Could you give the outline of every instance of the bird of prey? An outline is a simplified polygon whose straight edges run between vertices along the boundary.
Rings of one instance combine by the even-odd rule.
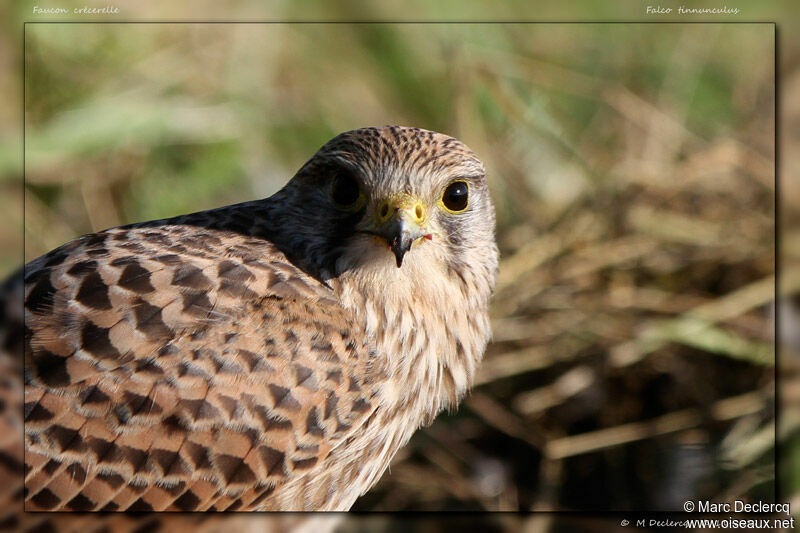
[[[78,238],[29,263],[24,269],[24,289],[12,281],[6,290],[24,290],[24,354],[25,509],[79,511],[346,510],[380,478],[395,454],[421,425],[429,424],[442,409],[454,408],[470,386],[490,335],[487,307],[497,274],[498,254],[494,236],[495,216],[482,163],[464,144],[449,136],[420,129],[393,126],[360,129],[340,134],[323,146],[278,193],[268,198],[172,218],[117,227]]]

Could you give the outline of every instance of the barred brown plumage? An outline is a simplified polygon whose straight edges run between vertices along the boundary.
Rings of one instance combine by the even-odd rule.
[[[442,409],[455,406],[468,389],[489,337],[487,308],[497,271],[494,216],[483,165],[469,149],[451,137],[415,128],[383,127],[344,132],[325,145],[283,189],[270,198],[158,221],[132,224],[81,237],[29,263],[24,271],[25,437],[26,510],[345,510],[378,480],[394,455],[420,425],[430,423]],[[344,172],[353,179],[364,199],[345,206],[333,200],[330,183]],[[464,183],[469,196],[462,211],[454,212],[441,206],[444,190],[456,180]],[[10,282],[7,291],[19,290],[19,282]]]

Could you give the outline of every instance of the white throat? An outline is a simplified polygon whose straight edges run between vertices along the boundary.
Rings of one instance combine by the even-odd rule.
[[[491,288],[483,287],[483,305],[475,305],[476,287],[467,287],[462,277],[447,270],[445,260],[438,255],[441,247],[418,242],[406,256],[401,267],[397,268],[394,256],[385,248],[366,240],[362,246],[355,246],[336,263],[342,272],[336,279],[336,289],[344,306],[352,310],[358,320],[365,325],[368,335],[375,341],[381,368],[389,378],[381,391],[380,404],[391,410],[401,407],[414,411],[412,432],[421,424],[429,423],[441,409],[454,407],[470,386],[489,337],[489,323],[485,308]],[[354,270],[358,270],[358,276],[347,275]]]

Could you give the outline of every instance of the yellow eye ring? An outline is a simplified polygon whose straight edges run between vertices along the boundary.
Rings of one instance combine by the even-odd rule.
[[[447,211],[451,213],[460,213],[465,211],[469,205],[469,183],[465,180],[455,180],[448,185],[444,190],[439,204]]]

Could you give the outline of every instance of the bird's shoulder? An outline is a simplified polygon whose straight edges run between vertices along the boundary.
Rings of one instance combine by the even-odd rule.
[[[25,270],[26,351],[26,432],[30,450],[41,457],[27,475],[33,503],[38,492],[49,491],[38,500],[67,508],[78,493],[82,507],[204,509],[254,506],[289,479],[308,474],[372,412],[375,390],[382,378],[373,370],[374,349],[364,330],[327,285],[300,270],[269,240],[226,230],[172,224],[121,227],[80,238],[30,263]],[[76,485],[75,476],[66,469],[72,462],[95,476]],[[115,487],[102,483],[111,476],[120,481]]]

